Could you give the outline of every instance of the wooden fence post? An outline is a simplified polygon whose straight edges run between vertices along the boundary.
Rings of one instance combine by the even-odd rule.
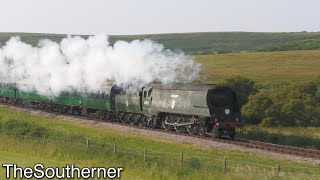
[[[280,174],[280,164],[277,164],[277,176],[281,175]]]
[[[89,139],[87,137],[87,140],[86,145],[88,149],[89,147]]]
[[[180,163],[182,167],[183,163],[183,157],[184,159],[183,155],[183,152],[181,152]]]
[[[224,173],[226,173],[227,169],[227,159],[225,157],[224,162]]]
[[[146,162],[146,148],[144,148],[144,162]]]
[[[116,144],[114,144],[113,149],[113,154],[115,157],[116,153]]]

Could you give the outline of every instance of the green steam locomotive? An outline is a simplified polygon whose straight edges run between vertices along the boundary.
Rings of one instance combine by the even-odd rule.
[[[218,138],[224,135],[234,138],[236,134],[236,128],[243,128],[237,96],[229,87],[217,85],[176,84],[165,84],[151,83],[146,85],[136,92],[132,92],[128,93],[118,86],[111,83],[107,83],[101,86],[100,90],[96,92],[84,91],[66,91],[55,97],[42,95],[33,90],[31,84],[0,82],[0,102],[9,103],[25,107],[29,107],[65,113],[89,116],[96,116],[105,121],[115,121],[143,126],[162,128],[168,130],[174,130],[178,132],[187,132],[191,134],[212,135]],[[29,89],[28,91],[22,89]]]

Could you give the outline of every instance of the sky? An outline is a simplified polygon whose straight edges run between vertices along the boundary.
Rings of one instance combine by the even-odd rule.
[[[27,32],[50,33],[83,34],[91,34],[104,33],[110,35],[137,34],[175,33],[190,32],[242,31],[257,32],[281,32],[320,31],[320,0],[0,0],[1,9],[0,12],[0,32]]]

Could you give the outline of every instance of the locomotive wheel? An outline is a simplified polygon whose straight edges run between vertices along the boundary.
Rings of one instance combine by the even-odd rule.
[[[164,120],[163,120],[161,125],[163,129],[168,130],[170,130],[170,126],[167,124],[166,124]]]
[[[136,124],[139,118],[139,117],[136,116],[136,115],[132,115],[134,116],[131,116],[130,121],[131,126],[132,125]]]
[[[83,115],[85,116],[88,115],[88,113],[87,108],[82,108],[82,112],[81,110],[82,114]]]
[[[223,132],[219,129],[214,128],[213,131],[215,139],[216,138],[220,138],[221,137]]]
[[[125,115],[124,118],[124,122],[126,123],[130,123],[130,117],[131,119],[130,115]]]
[[[119,114],[118,119],[119,122],[124,123],[125,123],[124,116],[123,114]]]
[[[198,124],[195,124],[191,125],[187,127],[187,131],[189,134],[193,134],[194,135],[199,133],[199,125]]]
[[[136,117],[132,117],[130,120],[130,124],[133,125],[135,124],[135,121]]]
[[[147,117],[146,119],[147,127],[152,127],[152,128],[156,127],[156,122],[157,118],[155,117]]]
[[[175,131],[181,133],[179,132],[183,132],[184,128],[185,127],[179,126],[175,126]]]
[[[138,124],[140,127],[147,125],[146,124],[146,119],[147,118],[143,117],[139,119]]]
[[[153,117],[151,123],[151,127],[154,128],[157,126],[157,117]]]
[[[200,126],[199,129],[199,134],[200,136],[204,136],[206,133],[206,127]]]

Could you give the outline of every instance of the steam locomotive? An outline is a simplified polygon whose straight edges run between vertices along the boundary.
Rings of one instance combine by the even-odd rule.
[[[115,121],[143,126],[162,128],[166,130],[174,130],[178,132],[187,132],[191,134],[207,135],[211,135],[217,138],[225,135],[234,138],[236,134],[236,128],[242,128],[241,116],[236,93],[228,87],[219,85],[174,84],[165,84],[151,83],[146,85],[136,92],[127,93],[122,88],[111,83],[107,83],[101,86],[100,90],[96,92],[85,91],[81,92],[77,91],[66,91],[55,97],[40,95],[37,91],[23,90],[24,89],[32,89],[32,85],[24,83],[16,83],[0,82],[0,102],[10,103],[21,106],[49,110],[63,113],[67,113],[88,116],[96,116],[105,121]],[[19,88],[21,87],[30,87],[28,88]]]

